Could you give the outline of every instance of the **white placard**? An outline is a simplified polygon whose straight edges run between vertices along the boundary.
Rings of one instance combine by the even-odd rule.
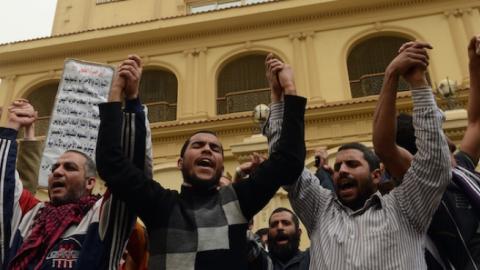
[[[39,185],[42,187],[48,187],[48,176],[51,172],[51,168],[61,154],[68,150],[72,149],[81,151],[90,156],[95,160],[95,151],[99,125],[100,121],[99,116],[98,104],[107,101],[115,70],[110,66],[70,59],[66,59],[63,74],[59,86],[52,114],[40,168],[39,177]]]

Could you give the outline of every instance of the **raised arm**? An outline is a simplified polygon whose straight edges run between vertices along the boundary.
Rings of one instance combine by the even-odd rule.
[[[0,128],[0,165],[1,163],[0,185],[2,192],[0,199],[1,222],[0,225],[0,264],[5,268],[9,260],[8,256],[10,248],[9,244],[20,222],[23,213],[38,202],[28,191],[24,190],[21,181],[15,177],[15,169],[17,150],[16,136],[19,128],[30,124],[35,120],[33,108],[26,100],[15,100],[8,110],[8,120],[7,127]]]
[[[104,242],[105,251],[99,255],[97,250],[93,250],[83,251],[77,265],[78,269],[116,269],[120,263],[123,252],[137,218],[136,214],[118,194],[112,193],[111,186],[107,182],[108,188],[103,197],[100,213],[98,232],[100,239]],[[125,110],[118,116],[121,120],[120,141],[120,146],[121,156],[147,175],[151,175],[148,164],[150,160],[146,154],[147,144],[150,140],[148,137],[148,122],[145,115],[144,109],[138,98],[138,89],[137,85],[131,82],[129,77],[126,81],[121,80],[116,76],[113,83],[112,90],[114,94],[121,92],[120,99],[125,99]],[[136,56],[131,56],[120,65],[120,70],[128,69],[139,77],[141,73],[141,69],[137,66],[133,65],[138,60]],[[88,260],[81,259],[95,256],[104,256],[99,261],[101,265],[92,266]]]
[[[402,214],[415,230],[421,233],[426,232],[431,219],[439,204],[443,193],[451,178],[450,154],[442,127],[442,123],[444,118],[443,114],[437,107],[431,88],[428,86],[423,72],[419,72],[419,70],[425,70],[426,65],[422,65],[427,59],[423,57],[418,57],[421,61],[414,65],[417,68],[411,69],[406,69],[406,74],[407,80],[412,84],[413,110],[413,123],[415,131],[416,143],[418,151],[415,155],[404,177],[401,185],[393,190],[390,194],[386,196],[386,199],[395,201],[400,207]],[[414,77],[408,79],[408,74]]]
[[[135,56],[130,56],[119,68],[110,93],[109,102],[99,105],[101,122],[97,144],[96,157],[97,167],[99,174],[106,182],[111,193],[122,200],[147,223],[156,217],[148,216],[148,213],[159,213],[162,207],[168,209],[167,205],[159,206],[153,203],[162,199],[162,194],[167,193],[159,184],[151,179],[151,169],[145,165],[145,158],[141,158],[145,153],[145,149],[149,149],[145,135],[149,133],[145,123],[145,116],[143,110],[138,112],[138,86],[141,75],[141,60]],[[132,152],[127,142],[133,135],[124,128],[129,123],[128,119],[122,119],[121,102],[123,94],[128,101],[125,118],[132,116],[128,111],[130,104],[135,112],[136,129],[144,127],[143,135],[138,135],[138,129],[135,133],[134,146],[137,152]],[[127,145],[123,149],[122,145]],[[135,155],[140,158],[135,159]]]
[[[302,173],[294,183],[285,187],[289,194],[289,198],[293,208],[304,224],[310,233],[317,219],[317,213],[329,198],[331,198],[331,192],[321,187],[320,182],[317,177],[306,168],[303,168]],[[271,90],[272,103],[270,106],[270,114],[269,119],[264,129],[264,135],[268,137],[269,153],[272,154],[278,151],[278,146],[280,135],[284,128],[284,106],[285,106],[282,87],[280,81],[287,81],[294,76],[289,74],[290,70],[286,70],[282,73],[278,73],[278,70],[283,67],[281,62],[277,59],[270,55],[266,60],[267,78],[269,82]]]
[[[468,48],[470,80],[470,88],[467,111],[468,113],[468,123],[466,131],[461,143],[460,149],[470,157],[475,165],[478,163],[480,156],[480,87],[480,34],[471,39]]]
[[[28,125],[24,126],[24,138],[21,140],[19,140],[18,150],[17,167],[18,172],[24,188],[31,192],[32,194],[36,193],[38,185],[38,176],[42,153],[43,151],[43,142],[35,138],[35,130],[34,123],[37,117],[37,113],[38,112],[34,111],[34,121]]]
[[[305,98],[296,96],[296,90],[293,78],[293,72],[289,66],[282,64],[278,71],[274,74],[278,73],[279,83],[282,87],[285,105],[283,117],[282,131],[279,136],[277,152],[271,153],[267,160],[259,165],[249,180],[234,184],[241,208],[245,217],[250,218],[263,208],[274,195],[280,186],[292,184],[298,177],[303,169],[305,157],[304,126],[304,115],[306,102]]]
[[[431,49],[430,45],[426,43],[416,42],[408,42],[400,48],[398,56],[390,63],[386,70],[382,88],[374,115],[372,140],[375,152],[384,164],[391,175],[399,179],[402,178],[410,166],[413,155],[403,148],[396,145],[396,98],[398,83],[401,75],[409,84],[411,89],[426,87],[428,84],[425,75],[425,71],[428,64],[428,56],[426,49]]]

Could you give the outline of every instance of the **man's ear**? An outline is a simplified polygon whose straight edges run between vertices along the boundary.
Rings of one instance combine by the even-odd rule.
[[[96,182],[96,178],[92,176],[93,177],[88,177],[86,181],[86,189],[92,191],[95,186]]]
[[[182,169],[183,163],[183,158],[179,158],[177,161],[177,167],[178,169]]]
[[[379,169],[375,169],[371,174],[372,180],[375,185],[378,185],[380,183],[381,177],[381,170]]]

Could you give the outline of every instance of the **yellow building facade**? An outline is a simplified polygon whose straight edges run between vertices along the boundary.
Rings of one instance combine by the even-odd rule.
[[[48,127],[49,116],[66,57],[116,65],[129,55],[135,53],[142,57],[144,65],[144,77],[141,96],[148,105],[152,131],[155,179],[168,188],[179,189],[182,180],[177,165],[180,147],[191,132],[201,129],[210,129],[218,133],[225,150],[225,171],[230,173],[253,152],[267,153],[266,139],[258,135],[258,125],[252,120],[252,110],[256,104],[269,102],[268,86],[264,78],[263,59],[270,51],[293,66],[299,94],[308,97],[306,124],[307,166],[312,168],[314,147],[324,146],[328,147],[329,159],[333,158],[339,145],[356,140],[371,146],[372,118],[384,69],[401,43],[408,40],[422,40],[430,42],[434,48],[430,54],[429,77],[434,86],[446,78],[459,84],[456,93],[456,110],[447,113],[446,133],[458,143],[466,127],[466,112],[457,108],[465,107],[468,94],[468,60],[466,48],[470,37],[480,32],[480,0],[216,0],[86,0],[82,1],[58,0],[52,36],[0,45],[0,106],[5,108],[16,98],[29,98],[39,111],[40,117],[37,133],[42,136]],[[255,219],[255,228],[265,227],[269,214],[275,207],[288,205],[285,192],[280,192]],[[410,92],[404,91],[399,94],[398,108],[402,111],[411,111]],[[439,98],[439,102],[446,108],[446,102]],[[5,122],[7,114],[3,114],[0,121]],[[304,233],[303,246],[308,244]]]

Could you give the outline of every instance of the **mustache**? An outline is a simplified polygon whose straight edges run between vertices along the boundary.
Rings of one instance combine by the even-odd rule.
[[[272,240],[276,241],[289,240],[290,240],[291,237],[283,232],[281,230],[280,233],[279,231],[275,237],[274,236]]]
[[[340,188],[344,187],[345,186],[357,186],[358,182],[352,175],[348,174],[342,174],[342,175],[338,177],[339,178],[335,181],[335,185]]]

